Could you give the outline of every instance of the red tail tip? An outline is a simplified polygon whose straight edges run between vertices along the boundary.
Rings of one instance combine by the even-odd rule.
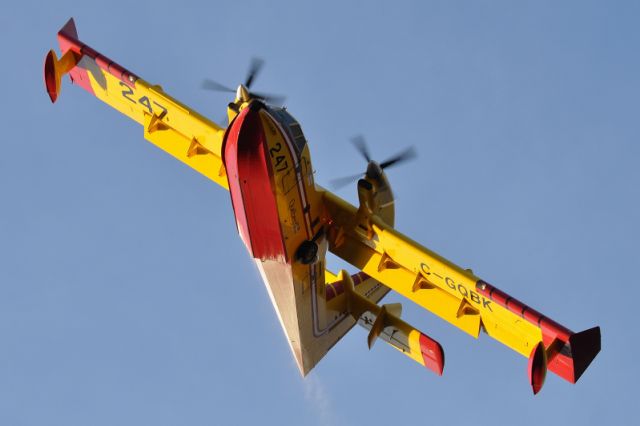
[[[420,338],[419,340],[424,363],[425,367],[431,370],[440,376],[443,374],[444,364],[445,361],[444,356],[444,352],[441,345],[436,341],[420,332]]]

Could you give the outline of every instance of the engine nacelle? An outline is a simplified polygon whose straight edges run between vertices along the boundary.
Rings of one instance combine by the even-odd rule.
[[[357,230],[370,238],[374,235],[371,226],[371,216],[377,216],[390,226],[394,226],[395,216],[395,210],[393,194],[385,174],[380,170],[375,174],[370,174],[368,169],[367,174],[364,178],[359,180],[357,186],[359,202],[359,206],[357,214]]]

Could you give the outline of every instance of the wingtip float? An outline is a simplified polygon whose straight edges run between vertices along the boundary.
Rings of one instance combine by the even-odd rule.
[[[481,280],[476,285],[477,292],[488,300],[516,315],[539,328],[543,337],[533,348],[529,356],[528,369],[529,380],[534,394],[538,393],[544,384],[547,368],[570,383],[576,383],[577,381],[600,351],[600,327],[595,327],[581,332],[575,333],[486,282]]]
[[[600,350],[600,327],[595,327],[578,333],[571,333],[568,338],[564,341],[557,336],[547,347],[541,340],[532,351],[528,363],[528,377],[533,393],[537,394],[543,386],[550,363],[554,372],[571,383],[576,383]]]
[[[44,77],[46,89],[52,103],[55,103],[59,95],[61,84],[61,77],[73,69],[78,63],[80,55],[69,48],[59,61],[54,50],[49,51],[45,58],[44,71]],[[59,32],[59,37],[69,37],[77,40],[78,36],[74,19],[71,17]]]
[[[393,290],[476,338],[483,332],[527,358],[529,382],[534,393],[540,392],[548,370],[574,384],[600,351],[600,331],[599,326],[576,334],[475,276],[472,271],[458,266],[394,229],[395,207],[392,191],[384,169],[414,156],[410,149],[382,163],[373,161],[362,139],[353,141],[368,164],[357,183],[358,207],[348,203],[315,183],[309,148],[301,126],[286,109],[266,104],[275,97],[248,90],[263,62],[254,61],[245,82],[235,90],[211,81],[207,87],[235,93],[235,99],[227,106],[228,128],[217,124],[165,93],[160,86],[148,83],[79,40],[73,18],[58,32],[61,58],[52,50],[46,55],[44,67],[45,88],[52,103],[59,98],[62,76],[69,75],[72,82],[143,126],[143,137],[229,191],[239,235],[258,267],[295,359],[303,375],[309,372],[356,323],[368,330],[367,342],[370,348],[380,339],[440,376],[444,368],[444,352],[438,342],[400,319],[400,304],[382,305],[377,304],[389,291]],[[360,270],[357,274],[333,273],[326,269],[326,252],[332,253]]]

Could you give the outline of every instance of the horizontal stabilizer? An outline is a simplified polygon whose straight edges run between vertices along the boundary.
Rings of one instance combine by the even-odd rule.
[[[442,376],[444,365],[444,355],[442,347],[439,343],[402,320],[398,316],[401,311],[401,304],[392,304],[379,306],[355,291],[352,279],[345,271],[340,271],[339,278],[344,286],[348,304],[348,309],[353,318],[357,320],[359,325],[369,330],[368,341],[369,348],[371,348],[377,339],[381,339],[417,362],[438,374]]]

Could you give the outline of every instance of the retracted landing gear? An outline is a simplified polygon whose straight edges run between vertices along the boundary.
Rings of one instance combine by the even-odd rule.
[[[318,260],[318,245],[315,241],[305,240],[299,247],[296,252],[296,259],[300,262],[306,265],[312,264]]]

